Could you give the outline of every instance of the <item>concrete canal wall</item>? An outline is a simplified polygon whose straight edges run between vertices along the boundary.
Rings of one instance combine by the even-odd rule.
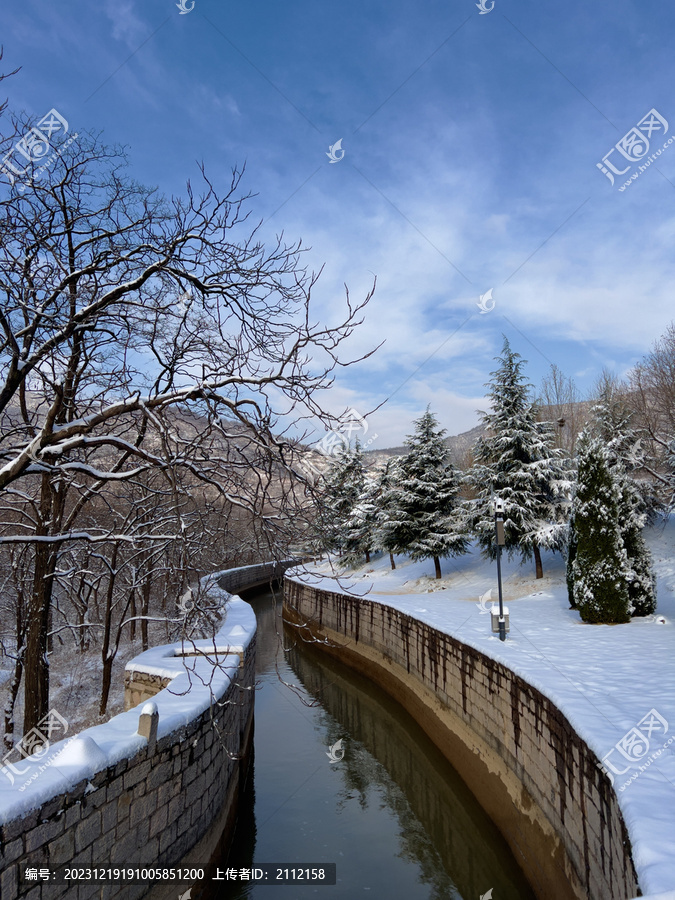
[[[501,830],[536,894],[544,900],[627,900],[639,894],[629,839],[614,790],[597,767],[598,759],[548,697],[501,664],[460,641],[378,601],[317,588],[287,577],[284,586],[285,620],[328,643],[315,645],[357,669],[393,695],[412,715],[465,779],[475,796]]]
[[[60,897],[140,897],[148,892],[148,885],[74,886],[25,879],[25,869],[112,867],[168,867],[190,860],[197,847],[203,852],[205,838],[216,823],[219,833],[234,826],[241,778],[250,748],[253,722],[256,625],[252,607],[231,593],[277,578],[289,563],[272,563],[224,571],[209,577],[209,590],[228,601],[224,623],[214,640],[181,643],[149,649],[126,666],[125,687],[127,711],[102,724],[52,744],[44,758],[30,757],[0,771],[0,897],[4,900],[43,900]]]

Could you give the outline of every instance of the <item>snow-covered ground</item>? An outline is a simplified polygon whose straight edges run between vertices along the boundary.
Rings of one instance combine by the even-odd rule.
[[[497,600],[496,564],[483,560],[476,546],[462,558],[442,560],[443,578],[438,582],[433,576],[433,561],[414,562],[397,557],[397,570],[391,571],[388,556],[379,557],[356,572],[342,574],[333,586],[328,562],[318,566],[323,589],[342,587],[397,608],[471,645],[511,668],[552,700],[611,772],[613,767],[614,787],[630,834],[640,885],[645,895],[666,892],[660,900],[675,900],[675,669],[675,516],[668,522],[646,530],[645,535],[652,550],[657,576],[658,614],[622,625],[586,625],[568,604],[563,559],[550,553],[543,556],[544,578],[536,581],[533,568],[503,559],[504,599],[510,611],[510,633],[505,643],[492,635],[486,606]]]

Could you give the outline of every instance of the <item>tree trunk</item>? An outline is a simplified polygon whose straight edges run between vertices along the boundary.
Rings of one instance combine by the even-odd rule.
[[[150,595],[152,591],[152,577],[153,569],[150,569],[143,583],[143,590],[141,596],[141,615],[145,617],[150,614]],[[150,645],[148,638],[148,621],[146,617],[141,620],[141,642],[144,650],[147,650]]]
[[[539,547],[536,544],[533,549],[536,571],[536,578],[539,579],[543,577],[543,570],[542,566],[541,555]]]
[[[23,649],[17,649],[17,656],[15,662],[13,675],[9,690],[9,694],[5,705],[4,714],[4,745],[6,750],[11,750],[14,743],[13,739],[14,729],[14,710],[23,672],[23,665],[22,661]]]
[[[101,695],[99,711],[100,716],[105,715],[110,692],[112,673],[112,667],[114,660],[114,656],[110,654],[103,659],[102,683],[101,688]]]
[[[56,555],[47,544],[37,544],[33,586],[29,602],[27,635],[25,659],[25,692],[24,735],[33,729],[49,710],[49,665],[47,655],[49,612]]]
[[[436,556],[434,557],[435,571],[435,575],[436,579],[441,579],[442,575],[440,563],[440,559]]]
[[[17,579],[16,624],[16,655],[13,675],[4,711],[4,745],[6,750],[11,750],[13,746],[14,722],[14,711],[23,673],[23,663],[25,632],[23,619],[24,593]]]
[[[112,611],[116,573],[117,557],[120,544],[114,543],[110,563],[110,574],[105,599],[105,607],[104,628],[101,654],[103,666],[99,715],[105,715],[111,683],[112,666],[115,654],[110,651],[111,639]]]
[[[26,647],[24,662],[25,684],[24,735],[34,728],[49,710],[49,681],[48,638],[51,604],[55,572],[61,543],[37,542],[36,547],[32,590],[28,605],[28,617]],[[43,536],[53,535],[60,530],[63,508],[63,497],[50,481],[46,474],[42,479],[38,522],[36,526],[36,535]]]
[[[142,596],[142,604],[141,611],[143,618],[141,620],[141,626],[142,648],[144,652],[149,648],[148,625],[147,617],[149,614],[151,587],[151,572],[147,575],[143,585]]]
[[[365,552],[366,563],[370,563],[371,559],[370,558],[370,552],[371,551],[367,550]]]
[[[391,569],[394,570],[396,569],[396,566],[393,553],[390,553],[389,556],[390,557]]]

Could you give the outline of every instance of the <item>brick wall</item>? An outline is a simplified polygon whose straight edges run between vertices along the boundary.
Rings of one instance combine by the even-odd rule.
[[[510,670],[471,647],[399,611],[378,602],[315,588],[287,578],[284,587],[285,618],[330,642],[316,645],[358,668],[400,700],[460,772],[507,839],[538,896],[547,899],[588,898],[592,900],[626,900],[639,893],[628,835],[613,789],[597,767],[598,759],[551,700]]]

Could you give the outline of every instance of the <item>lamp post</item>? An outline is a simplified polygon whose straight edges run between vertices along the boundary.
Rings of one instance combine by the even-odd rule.
[[[500,499],[495,498],[494,503],[495,525],[495,530],[497,549],[497,568],[498,584],[499,606],[499,618],[498,622],[499,632],[499,639],[505,642],[506,634],[506,627],[504,614],[502,588],[501,565],[501,549],[505,542],[503,513],[504,515],[504,501]]]

